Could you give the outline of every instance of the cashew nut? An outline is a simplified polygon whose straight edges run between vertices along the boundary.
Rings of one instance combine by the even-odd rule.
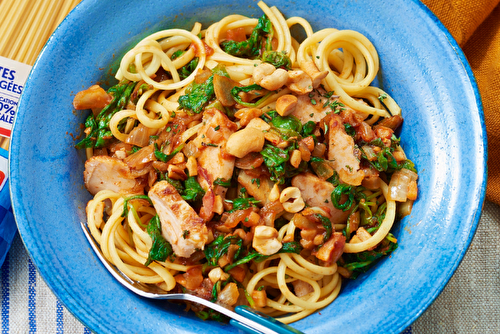
[[[197,163],[196,159],[192,156],[190,156],[187,161],[186,166],[186,167],[188,170],[189,176],[196,176],[197,174]]]
[[[246,155],[251,152],[260,152],[264,145],[265,140],[264,133],[257,129],[247,127],[234,133],[228,138],[226,145],[226,152],[238,158],[242,158]]]
[[[311,79],[313,88],[317,88],[320,84],[323,79],[328,75],[328,71],[322,71],[320,72],[314,62],[314,61],[311,60],[300,63],[300,67]]]
[[[213,269],[209,272],[208,276],[212,283],[214,284],[218,281],[224,281],[228,279],[229,279],[230,275],[229,274],[224,272],[220,267],[218,267]]]
[[[253,69],[252,77],[256,83],[257,83],[261,82],[264,78],[265,77],[272,74],[276,69],[272,64],[268,63],[262,63]]]
[[[214,204],[213,211],[216,213],[221,215],[224,211],[223,202],[222,198],[220,195],[216,195],[214,199]]]
[[[290,163],[293,167],[298,168],[302,160],[302,155],[300,151],[296,149],[292,151],[290,159]]]
[[[240,119],[240,125],[243,127],[247,125],[250,121],[261,116],[264,112],[260,109],[256,108],[244,108],[237,111],[234,116],[239,119]]]
[[[169,165],[167,171],[168,169],[168,176],[170,179],[179,180],[186,180],[187,178],[187,176],[183,169],[175,165]]]
[[[274,254],[280,250],[282,246],[281,242],[277,239],[278,235],[278,231],[274,228],[269,226],[260,225],[255,227],[253,242],[252,244],[253,248],[263,255],[270,255]]]
[[[287,84],[288,88],[290,88],[294,92],[301,95],[311,92],[313,88],[311,77],[301,70],[296,70],[294,71],[289,71],[288,74],[289,78]]]
[[[269,201],[273,202],[279,200],[280,196],[280,191],[279,187],[277,183],[275,183],[269,194],[268,199],[269,197]]]
[[[287,94],[278,98],[276,102],[276,111],[282,116],[287,116],[293,112],[297,106],[298,100],[296,96],[288,94]]]
[[[299,188],[295,187],[286,187],[281,193],[280,197],[280,201],[282,204],[285,211],[292,213],[297,213],[305,207],[305,203],[301,195]]]
[[[257,84],[268,90],[272,91],[276,90],[280,88],[286,84],[289,78],[288,72],[283,69],[277,69],[272,65],[268,63],[262,63],[254,69],[252,77]]]
[[[260,118],[254,118],[245,126],[248,128],[254,128],[263,131],[268,131],[271,127],[270,125]]]

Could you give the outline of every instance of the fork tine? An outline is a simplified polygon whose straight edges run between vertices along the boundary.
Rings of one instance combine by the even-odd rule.
[[[82,230],[94,252],[105,267],[112,275],[119,282],[125,287],[131,291],[143,297],[154,299],[166,299],[185,300],[195,302],[203,305],[221,313],[232,319],[230,322],[233,326],[253,334],[296,334],[301,332],[295,330],[291,331],[289,327],[284,325],[278,326],[262,316],[256,321],[248,318],[230,310],[220,305],[216,304],[197,296],[189,294],[182,293],[171,294],[166,292],[158,293],[151,292],[151,287],[132,280],[113,265],[105,258],[99,246],[91,234],[85,223],[81,222]]]
[[[151,293],[146,286],[132,280],[113,265],[105,258],[99,246],[91,234],[88,228],[85,223],[81,222],[81,226],[84,233],[88,241],[94,252],[102,263],[111,274],[117,280],[124,286],[133,292],[144,297],[157,299],[161,299],[160,294]]]

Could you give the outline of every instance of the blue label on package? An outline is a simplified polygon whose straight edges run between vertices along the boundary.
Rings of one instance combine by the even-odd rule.
[[[0,147],[0,266],[2,265],[15,236],[17,229],[12,210],[9,190],[8,177],[8,152]]]

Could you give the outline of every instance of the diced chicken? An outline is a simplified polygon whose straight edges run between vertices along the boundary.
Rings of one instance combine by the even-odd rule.
[[[314,62],[315,61],[310,60],[308,61],[304,61],[300,63],[300,67],[311,79],[313,88],[317,88],[321,84],[321,80],[322,80],[328,75],[328,71],[319,71],[319,70]]]
[[[325,97],[326,93],[323,89],[318,89],[306,94],[298,96],[297,104],[291,115],[297,117],[303,125],[309,121],[313,121],[317,123],[329,114],[342,111],[343,112],[347,111],[353,115],[358,115],[359,113],[341,102],[337,96],[332,96],[329,98]],[[363,120],[367,116],[361,116]]]
[[[310,121],[318,122],[324,118],[328,113],[332,113],[332,109],[330,108],[329,104],[338,99],[332,98],[328,99],[320,95],[317,90],[316,90],[308,94],[300,95],[299,94],[295,108],[291,114],[296,117],[304,124]]]
[[[153,203],[154,207],[158,214],[161,222],[162,230],[162,234],[170,243],[175,254],[181,257],[188,257],[194,253],[197,249],[203,249],[208,239],[208,231],[203,219],[199,217],[193,208],[182,198],[174,187],[166,181],[159,181],[149,190],[148,195]]]
[[[308,207],[325,207],[329,209],[332,224],[337,224],[344,223],[347,219],[350,211],[345,211],[345,212],[334,207],[331,201],[331,194],[335,187],[329,182],[323,180],[311,173],[302,173],[292,178],[292,186],[299,188],[303,198]]]
[[[73,105],[75,109],[79,110],[90,109],[95,109],[99,110],[103,108],[111,102],[112,96],[108,94],[105,90],[98,85],[93,85],[87,89],[77,93],[73,101]]]
[[[229,120],[225,115],[215,108],[204,111],[203,126],[200,130],[198,137],[194,139],[194,143],[200,148],[201,153],[198,159],[198,165],[206,170],[209,176],[211,184],[207,185],[205,179],[198,177],[198,181],[206,191],[211,186],[216,179],[221,178],[230,180],[233,173],[235,158],[225,152],[225,146],[229,137],[237,130],[237,125]]]
[[[359,160],[354,153],[355,147],[353,138],[346,133],[341,117],[334,114],[331,119],[329,129],[329,142],[328,159],[332,161],[333,166],[342,181],[348,184],[357,186],[360,185],[364,177],[364,172],[360,168]]]
[[[345,244],[346,238],[343,234],[339,232],[334,232],[328,241],[324,243],[322,247],[320,247],[318,251],[313,253],[317,258],[325,262],[329,263],[333,263],[337,261],[343,253],[344,246]]]
[[[118,193],[128,194],[133,193],[142,193],[145,185],[132,176],[129,166],[124,162],[116,158],[105,156],[93,156],[85,162],[84,181],[85,185],[88,191],[93,195],[102,190],[111,190]]]
[[[266,205],[269,201],[268,197],[274,185],[274,183],[267,177],[263,175],[257,178],[247,174],[245,171],[241,171],[238,175],[238,181],[247,191],[251,196],[260,201],[260,205]]]
[[[309,93],[313,90],[313,86],[311,77],[301,70],[292,70],[288,72],[288,76],[287,87],[295,93],[300,95]]]
[[[294,292],[297,297],[302,297],[314,291],[313,287],[308,283],[304,281],[300,280],[296,280],[292,282],[292,284],[294,288]]]

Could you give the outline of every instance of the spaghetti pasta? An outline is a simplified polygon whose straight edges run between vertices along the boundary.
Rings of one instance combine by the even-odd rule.
[[[17,1],[13,0],[2,0],[0,3],[0,12],[4,14],[5,19],[0,24],[0,30],[2,34],[0,38],[0,56],[21,62],[29,65],[33,65],[43,46],[51,34],[68,13],[81,1],[79,0],[45,0],[32,2],[28,0]],[[0,137],[0,148],[9,149],[9,138],[4,137]]]
[[[88,226],[106,258],[132,279],[170,291],[193,293],[228,307],[243,303],[287,323],[299,320],[330,304],[339,294],[343,279],[354,278],[397,247],[397,240],[390,232],[395,220],[399,202],[408,207],[417,197],[417,175],[414,165],[405,155],[394,132],[402,122],[401,109],[382,89],[370,86],[379,71],[378,55],[370,41],[359,32],[329,28],[315,32],[306,20],[297,16],[286,20],[278,9],[258,2],[264,14],[259,20],[232,14],[204,29],[197,22],[192,30],[172,29],[157,32],[144,39],[124,55],[116,77],[120,82],[106,91],[97,85],[78,93],[74,101],[75,108],[93,110],[85,123],[86,137],[75,146],[87,150],[84,177],[86,187],[94,197],[87,205]],[[307,34],[301,43],[289,32],[292,25],[300,25]],[[189,306],[202,318],[219,318],[196,304]]]

